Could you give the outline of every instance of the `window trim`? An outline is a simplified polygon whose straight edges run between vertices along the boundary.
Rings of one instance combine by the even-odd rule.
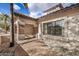
[[[60,18],[48,21],[42,22],[42,27],[44,23],[55,22],[55,26],[56,24],[56,22],[61,21],[63,20],[63,22],[65,18],[66,18],[68,17],[64,17]],[[64,26],[62,29],[62,35],[52,35],[53,36],[63,36],[63,34]],[[43,35],[51,35],[52,34],[45,34],[44,33],[43,31],[42,34],[43,32]],[[43,27],[42,31],[45,30],[44,29]]]

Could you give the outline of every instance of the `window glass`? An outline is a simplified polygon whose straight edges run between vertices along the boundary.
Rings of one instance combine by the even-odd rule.
[[[45,23],[43,25],[43,34],[55,35],[59,36],[62,35],[62,30],[64,26],[63,25],[63,20],[58,20],[60,21],[56,21]]]

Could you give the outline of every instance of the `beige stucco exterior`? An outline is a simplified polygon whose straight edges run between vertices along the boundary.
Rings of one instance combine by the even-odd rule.
[[[36,32],[37,25],[37,21],[34,19],[24,15],[21,15],[18,13],[17,12],[18,16],[15,15],[14,18],[15,16],[15,21],[16,23],[18,19],[19,21],[19,34],[32,35],[36,34],[37,30]],[[17,29],[17,25],[15,23],[15,33]]]
[[[44,16],[39,18],[38,22],[42,22],[52,20],[63,17],[70,16],[75,15],[73,14],[78,14],[79,10],[79,5],[77,5],[72,7],[71,7],[60,10],[56,12],[54,12]]]

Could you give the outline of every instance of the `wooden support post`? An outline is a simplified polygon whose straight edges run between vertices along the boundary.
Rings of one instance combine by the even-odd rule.
[[[13,9],[13,3],[10,3],[10,7],[11,15],[11,40],[10,47],[13,47],[14,45],[14,23],[13,12],[14,14]]]

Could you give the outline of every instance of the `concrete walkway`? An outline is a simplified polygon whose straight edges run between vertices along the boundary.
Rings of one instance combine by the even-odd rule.
[[[13,47],[9,47],[9,43],[11,42],[4,42],[0,47],[0,56],[54,56],[55,54],[55,57],[57,53],[54,51],[53,51],[49,48],[48,47],[42,40],[39,40],[35,38],[31,39],[27,39],[18,41],[20,42],[15,42],[15,46]]]
[[[33,39],[28,39],[27,41],[27,39],[23,41],[21,41],[19,46],[17,47],[15,51],[15,55],[23,55],[36,56],[53,56],[57,54],[57,53],[53,51],[49,48],[48,47],[42,40],[39,40],[35,38]],[[21,42],[22,42],[22,43],[21,44]]]

